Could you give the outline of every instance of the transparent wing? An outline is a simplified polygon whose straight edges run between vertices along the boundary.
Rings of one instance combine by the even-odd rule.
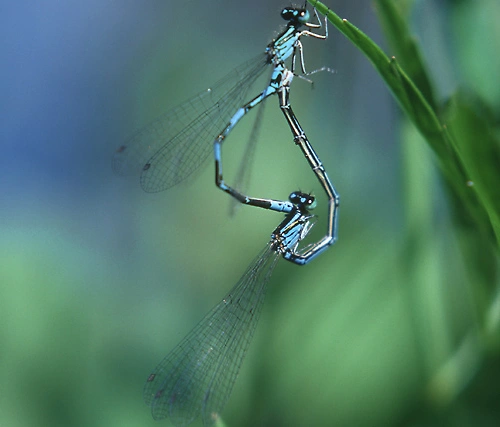
[[[256,327],[263,303],[267,284],[280,255],[268,244],[225,298],[208,313],[205,317],[165,358],[155,369],[149,377],[144,387],[144,400],[151,408],[154,419],[169,417],[174,426],[187,426],[201,414],[205,426],[211,425],[221,412],[226,403],[234,384],[242,362]]]
[[[232,71],[212,87],[200,93],[184,103],[162,115],[138,131],[123,145],[116,150],[113,162],[113,170],[120,175],[141,174],[141,185],[146,192],[158,192],[171,187],[180,182],[196,170],[211,153],[213,141],[223,130],[239,107],[246,103],[249,89],[262,73],[268,63],[266,54],[262,53]]]
[[[261,102],[258,107],[256,117],[245,150],[241,159],[237,174],[234,183],[233,187],[245,195],[250,179],[251,167],[254,161],[258,137],[260,132],[264,110],[266,104],[265,102]],[[230,201],[229,212],[230,216],[234,216],[237,210],[241,205],[240,201],[231,196]]]

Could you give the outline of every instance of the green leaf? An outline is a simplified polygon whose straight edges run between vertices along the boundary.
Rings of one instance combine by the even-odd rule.
[[[363,53],[373,65],[387,85],[396,100],[404,112],[436,154],[439,167],[446,181],[458,221],[463,224],[474,224],[483,235],[492,240],[496,239],[497,248],[500,241],[500,228],[498,222],[500,211],[497,204],[491,202],[492,193],[485,196],[484,186],[480,185],[481,195],[470,185],[472,172],[481,170],[481,164],[472,165],[480,159],[476,156],[466,160],[462,151],[465,142],[456,141],[457,132],[450,133],[446,122],[441,119],[434,100],[432,86],[417,47],[408,30],[408,26],[404,21],[401,13],[390,0],[380,0],[376,2],[381,19],[392,43],[411,73],[407,73],[395,56],[389,58],[380,47],[358,28],[346,20],[341,18],[319,1],[307,0],[320,14],[322,14]],[[489,132],[486,130],[479,131],[476,126],[475,132]],[[465,138],[473,138],[472,132]],[[491,184],[491,177],[487,180]]]
[[[416,43],[415,39],[408,30],[408,26],[402,13],[408,13],[408,11],[403,12],[400,3],[396,3],[391,0],[378,0],[374,4],[380,21],[391,48],[395,53],[401,66],[419,89],[429,104],[436,110],[436,103],[434,93],[430,78],[425,67],[419,48]]]
[[[445,107],[443,116],[447,124],[448,129],[454,141],[456,150],[469,178],[469,184],[474,190],[480,204],[485,210],[493,227],[498,240],[500,241],[500,142],[495,134],[494,121],[493,115],[486,104],[477,95],[458,91],[449,101]]]

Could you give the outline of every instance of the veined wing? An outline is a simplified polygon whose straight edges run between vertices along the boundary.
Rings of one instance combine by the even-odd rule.
[[[205,426],[211,425],[219,415],[228,399],[257,324],[263,303],[267,284],[276,264],[281,256],[268,244],[225,298],[208,313],[205,317],[165,358],[155,369],[148,379],[144,389],[144,400],[152,409],[154,419],[161,419],[168,416],[173,424],[178,427],[188,425],[201,415]]]
[[[249,89],[262,73],[268,63],[266,54],[262,53],[233,70],[213,86],[157,118],[134,134],[126,143],[117,149],[113,161],[113,170],[121,175],[141,174],[141,185],[146,192],[158,192],[169,188],[180,182],[196,170],[211,153],[213,141],[223,130],[237,109],[246,103]]]

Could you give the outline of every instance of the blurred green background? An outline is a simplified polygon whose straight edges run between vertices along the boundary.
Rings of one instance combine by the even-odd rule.
[[[238,279],[283,216],[244,207],[231,219],[227,196],[214,187],[212,162],[194,177],[165,193],[145,194],[136,179],[121,179],[111,172],[112,153],[137,127],[208,86],[267,45],[283,24],[279,14],[286,1],[139,1],[35,2],[26,0],[1,6],[3,64],[1,68],[0,247],[0,426],[150,426],[170,424],[154,422],[142,399],[142,386],[150,371]],[[303,40],[308,69],[330,66],[337,72],[314,75],[315,88],[297,79],[291,95],[295,111],[341,195],[339,242],[306,268],[282,262],[273,275],[260,323],[223,417],[226,426],[496,426],[499,422],[498,385],[500,378],[498,327],[500,315],[496,257],[487,256],[483,269],[470,267],[461,247],[468,230],[456,228],[433,154],[396,106],[382,80],[359,51],[331,26],[329,41]],[[499,118],[499,6],[497,0],[427,1],[408,2],[410,23],[441,100],[461,86],[482,96]],[[324,231],[325,204],[319,187],[291,139],[275,99],[268,100],[249,194],[284,199],[292,190],[315,191],[319,197],[317,236]],[[328,6],[363,30],[391,56],[370,1],[328,1]],[[227,180],[234,175],[252,120],[247,120],[229,137],[224,154]],[[482,248],[474,248],[480,261]]]

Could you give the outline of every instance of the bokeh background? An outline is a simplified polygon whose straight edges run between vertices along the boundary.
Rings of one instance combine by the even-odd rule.
[[[117,178],[110,169],[113,152],[133,131],[164,111],[212,84],[233,68],[262,50],[283,25],[278,12],[289,3],[278,0],[226,1],[33,1],[5,2],[0,8],[1,84],[0,229],[0,426],[169,426],[169,421],[154,422],[142,399],[142,386],[149,372],[229,289],[266,242],[281,218],[280,214],[243,207],[230,218],[228,197],[214,187],[212,161],[187,182],[163,193],[145,194],[136,179]],[[331,26],[329,41],[303,40],[308,69],[330,66],[337,72],[314,75],[315,87],[296,79],[291,103],[341,195],[339,243],[305,268],[281,262],[272,278],[260,323],[223,417],[226,426],[495,426],[500,420],[498,406],[498,342],[484,343],[478,331],[477,294],[462,257],[441,182],[429,149],[404,119],[378,75],[364,57]],[[411,23],[441,98],[461,85],[472,87],[498,108],[498,23],[500,9],[496,1],[427,1],[414,1]],[[317,237],[324,231],[325,204],[319,187],[292,140],[275,98],[267,102],[249,194],[282,199],[294,190],[314,191],[319,199]],[[327,5],[385,46],[371,1],[330,1]],[[234,175],[253,120],[247,120],[229,138],[224,151],[227,181]],[[492,328],[497,328],[499,305],[489,304]]]

